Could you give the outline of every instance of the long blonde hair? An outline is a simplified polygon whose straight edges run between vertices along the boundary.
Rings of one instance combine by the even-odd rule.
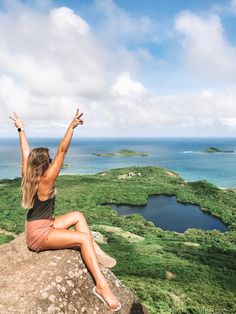
[[[49,149],[44,147],[39,147],[41,148],[36,148],[31,151],[28,157],[27,162],[27,167],[26,174],[22,181],[21,187],[22,191],[22,201],[21,203],[24,208],[29,209],[33,207],[35,194],[36,194],[38,189],[40,178],[45,172],[49,167],[50,163]]]

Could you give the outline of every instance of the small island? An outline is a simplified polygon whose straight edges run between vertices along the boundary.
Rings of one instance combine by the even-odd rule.
[[[234,153],[234,151],[232,150],[223,150],[213,147],[209,147],[203,152],[206,153]]]
[[[118,153],[92,153],[93,155],[98,156],[106,156],[104,157],[111,156],[148,156],[149,154],[142,152],[136,152],[132,150],[122,149],[123,150],[119,150]]]
[[[67,168],[68,166],[69,168],[69,164],[65,163],[63,163],[62,168],[63,169]]]

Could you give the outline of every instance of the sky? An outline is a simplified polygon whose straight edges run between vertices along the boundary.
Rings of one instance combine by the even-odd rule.
[[[77,136],[86,137],[236,137],[236,0],[70,0],[66,1],[58,0],[0,0],[0,138],[17,136],[17,132],[9,116],[15,111],[24,122],[26,133],[29,137],[56,137],[63,136],[77,109],[83,113],[84,124],[77,127]]]

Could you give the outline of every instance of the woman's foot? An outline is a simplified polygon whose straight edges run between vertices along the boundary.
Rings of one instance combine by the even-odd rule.
[[[120,309],[121,305],[121,304],[113,293],[108,283],[103,283],[105,284],[95,286],[93,290],[94,294],[100,298],[107,306],[110,310],[114,311],[118,311]]]
[[[112,257],[110,256],[101,249],[98,244],[94,241],[94,246],[97,257],[99,263],[108,268],[111,268],[115,266],[116,264],[116,260]]]
[[[108,254],[105,253],[101,255],[99,254],[97,254],[98,263],[104,266],[104,267],[111,268],[115,266],[117,262],[116,261],[115,259],[108,255]]]

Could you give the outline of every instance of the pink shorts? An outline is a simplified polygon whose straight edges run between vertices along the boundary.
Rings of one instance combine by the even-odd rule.
[[[48,217],[48,218],[29,221],[26,220],[25,225],[25,229],[26,243],[29,249],[35,251],[39,254],[39,251],[44,249],[44,244],[50,231],[55,227],[53,226],[55,218],[53,217]]]

